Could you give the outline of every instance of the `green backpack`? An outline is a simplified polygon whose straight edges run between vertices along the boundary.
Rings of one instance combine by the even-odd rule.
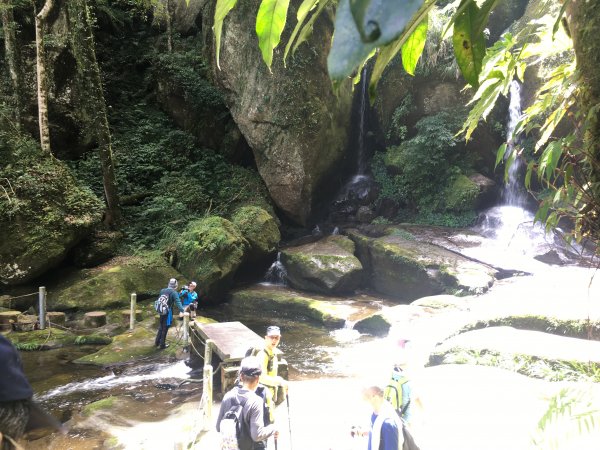
[[[410,380],[400,372],[394,371],[390,384],[387,385],[384,390],[384,399],[388,401],[394,408],[398,414],[401,419],[410,403],[410,399],[405,405],[402,404],[403,398],[403,386]]]

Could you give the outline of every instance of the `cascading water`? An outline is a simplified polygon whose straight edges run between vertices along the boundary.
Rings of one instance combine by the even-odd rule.
[[[367,68],[365,66],[362,72],[360,81],[361,89],[359,109],[359,124],[357,165],[357,175],[364,175],[366,171],[365,150],[365,124],[367,101]]]
[[[507,133],[507,148],[504,157],[505,162],[508,160],[512,153],[518,150],[517,145],[519,140],[519,136],[513,134],[522,114],[521,105],[521,87],[518,81],[513,80],[510,85],[510,97],[506,135]],[[508,176],[503,191],[504,204],[522,207],[525,203],[525,196],[519,180],[519,174],[521,166],[521,159],[517,157],[508,168]]]
[[[338,194],[333,204],[333,221],[344,221],[356,219],[357,212],[360,207],[369,205],[372,201],[373,181],[370,175],[368,175],[368,152],[366,138],[367,134],[368,112],[368,72],[366,66],[362,71],[358,94],[361,96],[356,100],[355,107],[355,113],[354,117],[356,134],[354,136],[356,144],[356,172],[342,188]]]
[[[286,286],[286,281],[287,273],[285,268],[281,261],[281,254],[282,253],[278,252],[276,260],[271,264],[266,273],[264,279],[264,283],[275,285],[279,285]]]
[[[466,251],[470,255],[504,268],[513,268],[528,271],[534,271],[538,263],[532,257],[546,252],[555,245],[553,236],[547,236],[542,226],[538,223],[534,223],[534,215],[525,209],[526,201],[526,193],[522,187],[522,182],[519,177],[521,165],[521,159],[516,157],[508,170],[506,182],[502,192],[503,204],[489,209],[481,214],[477,231],[490,240],[479,247]],[[519,136],[514,135],[515,128],[521,117],[521,87],[517,80],[512,80],[510,87],[510,96],[507,126],[507,149],[505,153],[505,162],[509,159],[510,155],[518,149]]]

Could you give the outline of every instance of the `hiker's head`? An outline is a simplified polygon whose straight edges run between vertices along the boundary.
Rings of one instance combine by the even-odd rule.
[[[261,364],[258,358],[254,356],[249,356],[241,360],[240,366],[240,378],[243,384],[252,386],[256,387],[259,378],[262,372]]]
[[[194,281],[192,281],[188,284],[188,288],[190,291],[194,291],[197,285],[198,284]]]
[[[370,384],[363,387],[362,393],[363,398],[366,402],[370,404],[374,411],[379,411],[380,408],[383,402],[383,389],[378,385]]]
[[[168,288],[176,289],[178,286],[178,284],[177,279],[173,278],[171,278],[168,283]]]
[[[281,336],[281,332],[279,327],[277,326],[271,326],[267,327],[265,338],[266,346],[270,348],[274,348],[275,347],[279,344]]]

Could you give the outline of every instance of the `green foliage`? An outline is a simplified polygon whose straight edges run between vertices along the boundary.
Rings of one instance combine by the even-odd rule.
[[[414,223],[426,225],[442,226],[456,228],[463,228],[473,226],[477,219],[477,214],[472,210],[457,213],[455,212],[437,212],[429,210],[425,210],[419,212],[413,219]]]
[[[401,47],[401,54],[403,66],[408,74],[414,75],[416,67],[425,45],[428,28],[428,18],[426,18],[418,24],[416,28]]]
[[[217,65],[220,70],[220,63],[219,59],[220,53],[220,46],[222,34],[222,29],[224,20],[229,12],[236,6],[237,0],[217,0],[215,8],[214,22],[213,27],[213,31],[215,36],[216,58]]]
[[[274,48],[278,45],[286,22],[289,0],[262,0],[256,18],[256,31],[259,41],[259,47],[267,67],[271,67]]]
[[[89,335],[81,335],[76,337],[74,341],[75,345],[107,345],[112,343],[112,338],[108,336],[105,336],[97,334],[91,334]]]
[[[460,140],[454,135],[461,123],[461,111],[444,111],[433,116],[424,117],[416,124],[417,134],[411,139],[403,142],[396,150],[394,158],[396,169],[400,171],[400,175],[387,175],[388,180],[381,169],[381,164],[376,157],[374,172],[376,181],[382,184],[382,196],[401,201],[417,207],[431,207],[435,208],[439,206],[439,189],[449,180],[461,173],[462,166]],[[396,190],[395,194],[389,191]]]
[[[453,46],[456,59],[463,75],[467,82],[476,88],[479,83],[478,79],[482,68],[482,61],[486,52],[485,45],[484,29],[492,8],[494,7],[498,0],[485,0],[480,8],[474,0],[462,0],[454,19]]]
[[[169,53],[159,53],[152,55],[153,63],[153,68],[152,72],[157,79],[168,79],[183,91],[183,96],[188,104],[199,109],[211,111],[215,114],[225,114],[226,110],[222,93],[208,81],[209,75],[209,68],[201,54],[201,47],[194,45],[189,48]]]
[[[34,351],[41,350],[43,346],[40,344],[36,342],[17,342],[15,343],[14,344],[15,348],[20,351]]]
[[[590,444],[590,439],[579,441],[582,437],[597,429],[600,424],[600,411],[594,403],[595,395],[593,385],[589,385],[576,388],[563,388],[554,396],[550,398],[547,409],[538,422],[538,431],[531,441],[535,448],[541,449],[582,448],[587,447],[586,442]]]
[[[406,125],[403,124],[404,118],[410,114],[414,110],[414,106],[412,94],[408,93],[400,102],[399,106],[395,109],[391,119],[390,125],[386,134],[387,141],[401,141],[405,139],[408,131]]]

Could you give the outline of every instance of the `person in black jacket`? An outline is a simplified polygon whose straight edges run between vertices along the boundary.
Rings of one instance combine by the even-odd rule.
[[[178,283],[175,278],[171,278],[168,283],[168,287],[161,290],[159,296],[164,295],[168,296],[168,301],[169,309],[167,314],[160,316],[159,326],[155,340],[155,346],[163,349],[169,346],[166,342],[166,338],[168,330],[173,320],[173,308],[175,304],[181,313],[183,313],[184,309],[179,298],[179,294],[177,292]]]
[[[45,411],[32,399],[33,391],[23,371],[19,353],[9,340],[0,334],[0,450],[12,450],[17,442],[26,432],[38,429],[48,429],[64,431],[61,423]]]

